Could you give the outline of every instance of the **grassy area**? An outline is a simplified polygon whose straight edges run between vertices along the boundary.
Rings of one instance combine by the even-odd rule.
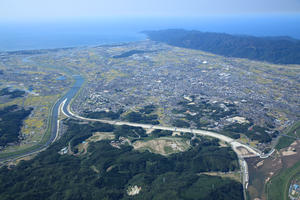
[[[84,81],[81,86],[81,87],[77,92],[73,98],[71,100],[69,104],[70,109],[72,112],[72,106],[73,102],[77,99],[79,95],[88,82],[89,81]],[[83,80],[87,80],[87,75],[83,73],[80,73],[80,75],[85,79]],[[72,85],[73,86],[75,82],[75,80]],[[78,72],[77,74],[79,74]]]
[[[213,176],[219,176],[223,178],[229,178],[238,182],[242,182],[241,177],[241,175],[239,171],[235,171],[237,172],[231,172],[227,173],[221,172],[205,172],[199,173],[199,175],[203,174]]]
[[[57,101],[69,91],[67,90],[65,91],[61,94],[60,94],[55,102],[52,106],[50,110],[49,109],[48,119],[48,123],[47,130],[43,136],[42,141],[41,139],[40,145],[43,144],[45,144],[47,142],[51,135],[51,123],[53,123],[52,120],[52,115],[54,107]],[[70,88],[72,88],[75,83],[75,81],[73,78],[72,83]],[[76,96],[78,94],[77,92]],[[80,89],[81,91],[81,88]]]
[[[300,137],[300,121],[297,122],[292,125],[294,126],[292,126],[287,134],[295,137]]]
[[[41,141],[35,145],[31,146],[24,145],[19,147],[16,151],[10,152],[2,152],[0,155],[0,159],[3,159],[14,156],[18,156],[18,155],[26,153],[41,147],[44,143],[45,144],[51,135],[51,125],[52,121],[51,114],[54,108],[54,105],[57,103],[55,102],[49,110],[48,119],[48,123],[47,129],[42,137]]]
[[[145,141],[138,141],[133,144],[134,148],[142,151],[147,150],[151,151],[150,152],[159,154],[164,155],[169,155],[171,154],[185,151],[190,148],[190,145],[189,145],[187,140],[182,138],[170,137],[162,137],[154,139]]]
[[[284,169],[278,174],[271,179],[266,186],[267,199],[272,200],[286,200],[290,199],[288,197],[289,186],[291,181],[295,176],[299,176],[300,172],[300,161],[293,166],[293,167],[286,169]]]
[[[54,106],[54,102],[67,92],[66,88],[63,86],[61,86],[60,91],[63,93],[54,95],[47,96],[43,95],[35,96],[29,95],[25,98],[18,98],[4,104],[1,104],[0,107],[6,106],[12,104],[16,104],[22,106],[35,108],[33,114],[26,119],[22,128],[21,132],[27,136],[25,141],[24,141],[19,145],[9,146],[0,152],[0,159],[4,159],[10,157],[22,157],[19,155],[25,154],[29,152],[37,149],[41,147],[49,140],[51,133],[51,114]],[[60,68],[58,72],[53,72],[61,74],[61,69]],[[42,70],[48,69],[45,65]],[[33,74],[33,72],[29,72],[28,74]],[[56,80],[52,81],[56,83]],[[50,71],[52,74],[53,70]],[[68,76],[66,75],[63,73],[64,76]],[[40,74],[39,72],[36,73]],[[46,74],[45,72],[42,73]],[[49,87],[49,85],[46,86]]]
[[[274,147],[278,150],[282,149],[287,147],[295,141],[295,139],[287,137],[284,137],[284,136],[280,138],[276,146]],[[300,137],[300,121],[299,121],[295,123],[289,128],[289,129],[286,134],[287,135],[295,137]]]
[[[40,141],[36,144],[34,145],[30,144],[15,146],[13,151],[7,152],[1,152],[0,155],[0,159],[4,159],[10,157],[23,157],[21,156],[17,156],[26,153],[39,148],[45,144],[47,142],[51,135],[51,129],[52,119],[51,115],[53,111],[55,105],[59,98],[64,95],[68,91],[64,91],[64,93],[59,95],[55,95],[56,99],[55,103],[52,103],[52,106],[50,99],[47,99],[46,103],[47,102],[49,109],[45,110],[48,111],[47,116],[47,128],[45,132],[42,136],[39,137]],[[55,100],[53,97],[52,102]],[[39,102],[34,102],[37,103],[41,103]],[[48,98],[50,97],[46,97],[44,98]]]
[[[85,141],[88,142],[96,142],[102,140],[111,140],[115,138],[115,134],[114,136],[113,132],[97,132],[93,133],[93,136],[92,136]]]
[[[113,80],[118,77],[127,77],[128,75],[124,73],[123,73],[120,71],[112,69],[113,70],[111,70],[108,72],[102,73],[101,76],[102,74],[102,78],[104,78],[109,82]]]
[[[279,140],[276,146],[274,147],[278,150],[279,150],[287,147],[291,145],[295,140],[295,139],[287,137],[282,136]]]

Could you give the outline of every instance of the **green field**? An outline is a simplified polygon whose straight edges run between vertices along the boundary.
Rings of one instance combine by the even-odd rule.
[[[288,200],[288,194],[290,182],[291,182],[293,178],[300,175],[300,161],[293,166],[293,167],[286,169],[281,170],[279,174],[273,177],[266,186],[267,199],[270,200]]]
[[[287,147],[295,141],[295,139],[287,137],[284,137],[284,136],[280,138],[276,146],[274,147],[278,150],[282,149]],[[290,127],[286,134],[287,135],[295,137],[300,137],[300,121],[297,122]]]

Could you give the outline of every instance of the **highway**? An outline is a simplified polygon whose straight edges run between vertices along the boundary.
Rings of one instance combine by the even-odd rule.
[[[50,123],[48,125],[49,130],[50,134],[47,139],[46,141],[42,142],[39,143],[27,150],[19,151],[21,152],[16,152],[10,155],[4,156],[6,155],[0,155],[0,164],[3,163],[13,161],[17,159],[33,155],[42,151],[43,151],[49,147],[57,138],[58,134],[59,124],[58,115],[63,102],[67,103],[67,104],[71,102],[67,101],[64,101],[66,98],[70,100],[75,97],[75,96],[81,87],[84,82],[84,78],[82,76],[78,75],[73,75],[75,82],[71,88],[61,97],[56,101],[51,109],[51,112],[49,118]]]
[[[69,104],[64,103],[64,105],[61,109],[62,113],[68,117],[86,121],[96,121],[100,122],[119,126],[124,125],[126,125],[134,127],[140,127],[146,129],[153,129],[166,130],[180,132],[191,133],[199,135],[213,137],[225,142],[231,145],[234,150],[241,156],[243,157],[237,149],[238,148],[244,148],[248,150],[253,156],[254,157],[258,156],[262,156],[262,154],[259,150],[255,149],[252,147],[245,144],[243,144],[229,137],[215,132],[203,130],[187,128],[173,127],[164,126],[147,124],[136,123],[124,121],[109,120],[101,119],[96,119],[86,118],[78,115],[72,112]],[[65,99],[64,101],[65,103],[69,100]]]
[[[238,157],[242,175],[242,182],[244,190],[244,196],[246,196],[246,191],[249,181],[249,175],[247,162],[243,159],[246,157],[255,157],[259,156],[261,158],[266,158],[270,156],[273,152],[265,155],[260,151],[250,146],[241,143],[229,137],[215,132],[188,128],[172,127],[156,125],[147,124],[135,123],[124,121],[120,121],[100,119],[96,119],[86,118],[78,115],[72,112],[70,108],[70,104],[65,103],[70,102],[67,98],[63,102],[63,106],[60,107],[62,113],[66,116],[70,118],[77,119],[85,121],[92,121],[105,123],[119,126],[122,125],[126,125],[136,127],[140,127],[146,129],[153,129],[174,131],[181,132],[192,133],[197,135],[213,137],[225,142],[229,144],[236,153]],[[243,148],[247,150],[251,155],[247,155],[241,154],[241,151],[238,150],[238,148]]]
[[[34,149],[29,151],[20,153],[15,155],[0,159],[0,162],[5,162],[14,160],[20,158],[35,154],[48,148],[48,146],[54,142],[58,138],[59,128],[59,121],[58,116],[60,112],[67,117],[87,121],[96,121],[100,122],[119,126],[122,125],[126,125],[136,127],[140,127],[146,129],[152,129],[167,130],[179,132],[193,133],[195,135],[207,136],[215,138],[225,142],[231,146],[238,156],[241,169],[244,189],[244,191],[247,187],[249,178],[248,173],[248,167],[244,157],[255,157],[266,158],[270,156],[273,152],[265,155],[260,151],[250,146],[241,143],[229,137],[215,132],[204,130],[195,129],[187,128],[173,127],[156,125],[135,123],[123,121],[108,120],[100,119],[92,119],[83,117],[78,115],[74,113],[70,110],[70,105],[71,101],[75,96],[84,82],[84,78],[79,75],[74,75],[75,83],[72,88],[55,103],[52,109],[51,115],[50,132],[50,136],[47,141],[43,144],[41,144]],[[249,152],[250,156],[245,156],[237,149],[244,148]]]

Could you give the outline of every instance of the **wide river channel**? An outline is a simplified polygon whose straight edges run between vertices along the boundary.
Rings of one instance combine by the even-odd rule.
[[[84,78],[80,75],[72,75],[75,82],[69,91],[58,100],[53,107],[51,114],[51,118],[50,137],[46,142],[46,143],[33,146],[30,150],[26,151],[27,150],[22,151],[19,155],[16,151],[13,155],[1,156],[0,161],[13,160],[11,159],[23,157],[29,155],[34,154],[34,153],[46,148],[53,142],[56,136],[57,130],[57,124],[59,109],[60,104],[67,98],[67,100],[63,109],[66,110],[66,109],[70,102],[75,96],[83,84],[84,82]]]

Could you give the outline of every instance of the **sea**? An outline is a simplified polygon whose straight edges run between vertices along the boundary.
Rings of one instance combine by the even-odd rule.
[[[279,15],[250,15],[228,16],[193,17],[163,17],[149,17],[135,18],[131,17],[119,18],[104,18],[94,19],[60,20],[10,22],[0,21],[0,51],[7,51],[60,48],[70,47],[93,46],[107,44],[112,44],[136,41],[144,40],[148,37],[140,32],[146,30],[176,29],[197,30],[207,32],[217,32],[241,35],[266,36],[288,36],[296,39],[300,39],[300,14],[284,14]]]

